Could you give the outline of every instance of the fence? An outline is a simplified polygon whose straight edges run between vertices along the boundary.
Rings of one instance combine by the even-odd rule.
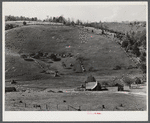
[[[35,104],[37,103],[30,104],[25,102],[19,101],[20,102],[16,102],[12,103],[13,108],[11,109],[19,110],[23,110],[38,111],[118,111],[116,110],[126,111],[130,110],[132,111],[143,110],[141,111],[146,110],[145,108],[137,107],[138,105],[133,106],[135,107],[130,107],[129,105],[119,104],[116,106],[115,104],[115,106],[110,108],[109,105],[102,105],[100,104],[96,106],[95,105],[91,107],[90,106],[86,107],[88,106],[82,106],[81,108],[81,105],[75,106],[68,104],[57,104],[57,103],[55,104],[50,102],[45,104]],[[14,99],[13,101],[15,101]]]
[[[24,110],[28,109],[26,110],[30,109],[40,111],[44,111],[42,110],[47,111],[81,111],[81,106],[75,106],[77,107],[67,104],[54,104],[50,102],[45,104],[39,104],[35,103],[31,104],[21,101],[17,102],[13,102],[12,105],[14,107],[17,109],[24,109]],[[13,101],[15,101],[14,99]]]

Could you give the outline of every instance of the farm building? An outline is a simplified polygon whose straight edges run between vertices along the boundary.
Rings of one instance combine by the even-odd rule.
[[[5,92],[15,92],[16,90],[16,88],[14,87],[5,87]]]
[[[101,90],[101,86],[100,83],[97,82],[95,78],[91,75],[89,76],[88,76],[86,81],[85,82],[85,90],[90,91],[100,91]]]
[[[98,84],[97,80],[96,82],[86,82],[85,85],[85,90],[90,91],[100,91],[101,90],[101,86],[99,82]]]

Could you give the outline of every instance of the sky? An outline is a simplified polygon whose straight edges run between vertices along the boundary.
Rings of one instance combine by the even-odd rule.
[[[47,16],[52,17],[57,17],[62,15],[66,18],[70,18],[75,21],[79,19],[85,22],[97,22],[102,21],[102,22],[106,21],[108,22],[135,21],[145,21],[147,20],[146,15],[147,17],[146,11],[147,13],[147,3],[145,2],[3,2],[3,7],[2,12],[3,10],[3,15],[23,16],[28,17],[37,17],[38,19],[42,19],[42,20],[47,18]]]

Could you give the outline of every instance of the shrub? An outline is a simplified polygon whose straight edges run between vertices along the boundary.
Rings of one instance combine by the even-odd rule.
[[[113,70],[120,70],[121,68],[122,67],[118,65],[114,67]]]
[[[144,62],[146,61],[145,55],[144,57],[143,54],[141,54],[140,59],[143,63]]]
[[[5,26],[5,30],[8,30],[14,28],[13,24],[6,24]]]
[[[124,77],[123,79],[124,83],[128,85],[130,87],[132,86],[130,85],[134,82],[133,81],[132,79],[128,77]]]
[[[135,79],[135,84],[141,84],[141,80],[137,77]]]
[[[126,48],[128,45],[128,41],[123,41],[121,45],[121,47]]]
[[[142,64],[141,63],[140,68],[144,74],[145,72],[146,74],[146,64]]]
[[[52,54],[50,56],[51,59],[55,60],[56,59],[56,55]]]
[[[24,25],[28,24],[24,21],[23,24]]]
[[[144,55],[142,56],[146,56],[146,52],[141,53]]]
[[[135,54],[138,58],[140,55],[141,54],[137,45],[137,43],[134,44],[132,50],[133,48],[132,53]]]
[[[25,55],[20,55],[21,58],[27,58],[27,56]]]
[[[129,43],[126,49],[127,53],[129,51],[127,50],[132,50],[132,45]]]

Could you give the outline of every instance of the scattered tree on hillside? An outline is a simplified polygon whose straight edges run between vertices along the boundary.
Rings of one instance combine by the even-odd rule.
[[[124,40],[121,45],[121,47],[126,48],[127,48],[128,44],[128,43],[129,42]]]
[[[134,44],[132,50],[133,48],[132,53],[135,54],[138,58],[140,56],[140,52],[138,46],[138,44],[136,43]]]
[[[75,25],[74,21],[72,21],[71,24],[73,27]]]
[[[26,25],[26,22],[24,20],[23,25]]]
[[[52,17],[50,17],[49,20],[51,23],[53,21]]]
[[[130,89],[131,87],[131,83],[132,85],[133,81],[132,79],[128,77],[124,77],[123,80],[123,82],[129,86]]]
[[[146,74],[146,64],[142,64],[141,63],[140,68],[144,74],[145,72]]]
[[[145,54],[146,56],[145,52],[143,53],[141,53],[140,58],[141,61],[143,62],[147,61],[146,60]]]
[[[146,40],[143,40],[142,45],[144,48],[145,50],[146,48]]]

